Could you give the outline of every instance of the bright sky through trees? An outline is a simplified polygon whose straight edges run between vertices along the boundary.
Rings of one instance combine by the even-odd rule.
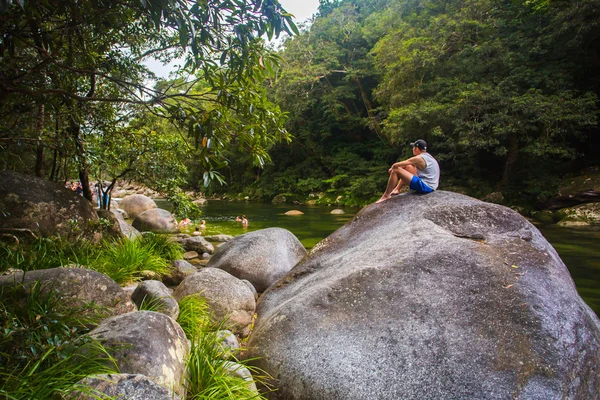
[[[310,18],[315,12],[316,14],[319,4],[319,0],[279,0],[285,10],[294,15],[296,24]],[[154,60],[147,60],[146,65],[160,77],[167,78],[170,72],[176,69],[176,65],[182,65],[182,60],[174,60],[170,63],[163,66],[161,62]]]

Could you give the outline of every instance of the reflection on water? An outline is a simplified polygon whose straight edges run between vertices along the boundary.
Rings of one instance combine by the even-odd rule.
[[[595,312],[600,316],[600,231],[592,229],[570,229],[558,227],[550,225],[551,226],[538,226],[543,235],[553,246],[569,270],[574,280],[580,295]]]
[[[346,223],[358,212],[358,208],[296,205],[277,205],[265,203],[239,202],[210,201],[207,205],[201,207],[204,213],[202,217],[206,222],[205,235],[226,234],[235,236],[251,231],[273,227],[280,227],[291,231],[302,243],[308,250],[324,238]],[[249,222],[248,228],[243,228],[240,222],[235,221],[236,216],[245,215]],[[158,207],[170,210],[170,204],[164,200],[155,200]],[[329,214],[335,208],[342,208],[347,214],[337,215]],[[303,215],[291,216],[284,214],[291,210],[298,210],[304,213]],[[194,231],[196,225],[190,225],[183,232],[190,233]]]
[[[347,222],[358,212],[359,208],[345,207],[278,205],[263,203],[210,201],[203,207],[204,215],[202,219],[206,220],[205,235],[224,234],[236,236],[250,231],[272,227],[279,227],[287,229],[296,235],[308,250]],[[557,251],[569,270],[582,297],[596,313],[600,315],[600,230],[574,230],[552,226],[538,226],[541,232]],[[249,221],[249,228],[243,228],[239,222],[235,222],[236,216],[245,215]],[[156,200],[158,207],[170,210],[170,204],[164,200]],[[305,214],[297,216],[289,216],[284,213],[290,210],[299,210]],[[329,213],[336,208],[342,208],[347,214],[333,215]],[[194,231],[196,225],[190,225],[184,232],[189,233]]]

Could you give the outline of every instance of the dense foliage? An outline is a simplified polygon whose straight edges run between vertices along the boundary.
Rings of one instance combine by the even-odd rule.
[[[275,164],[262,170],[247,171],[232,163],[232,190],[269,200],[279,193],[291,199],[306,199],[319,193],[323,202],[334,201],[358,204],[373,200],[384,189],[387,167],[398,158],[410,155],[409,142],[421,137],[429,141],[431,153],[441,161],[443,186],[481,197],[496,190],[502,192],[506,201],[529,203],[555,193],[559,178],[565,174],[599,162],[598,119],[598,97],[600,93],[600,5],[600,1],[451,0],[409,1],[323,0],[314,21],[297,36],[286,41],[281,51],[282,67],[277,77],[267,82],[270,96],[289,116],[286,126],[295,139],[291,146],[279,146],[271,152]]]
[[[276,0],[221,1],[157,0],[86,0],[75,2],[63,0],[0,0],[0,140],[1,168],[19,170],[60,181],[78,176],[83,185],[85,196],[91,200],[88,177],[112,181],[124,177],[143,179],[146,186],[175,188],[185,176],[186,160],[195,159],[203,184],[219,178],[216,166],[224,166],[223,150],[234,145],[250,154],[253,164],[262,165],[269,159],[267,149],[275,142],[287,138],[280,110],[267,100],[261,82],[273,69],[277,59],[265,48],[261,35],[270,38],[284,32],[292,33],[297,28]],[[183,57],[183,66],[176,78],[169,81],[158,81],[143,63],[152,57],[164,62]]]

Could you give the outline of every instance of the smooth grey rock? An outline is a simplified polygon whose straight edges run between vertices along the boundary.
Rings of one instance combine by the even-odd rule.
[[[238,352],[240,348],[240,344],[236,336],[231,331],[227,330],[220,330],[216,333],[221,340],[219,344],[223,352],[223,359],[228,359],[234,354]]]
[[[163,276],[163,281],[166,285],[175,286],[179,284],[188,276],[197,273],[197,268],[186,260],[174,260],[171,265],[170,271],[167,275]]]
[[[143,303],[154,305],[157,307],[157,312],[160,312],[176,320],[179,314],[179,306],[176,300],[171,296],[171,292],[169,290],[162,282],[155,280],[148,280],[140,283],[132,294],[131,299],[136,304],[139,309]]]
[[[117,315],[136,310],[134,304],[130,301],[129,297],[114,280],[103,274],[86,268],[64,268],[63,267],[25,272],[18,272],[8,275],[0,276],[0,286],[18,284],[23,283],[26,288],[31,287],[35,282],[39,281],[45,290],[56,290],[64,306],[80,306],[91,302],[104,308],[109,315]]]
[[[33,239],[33,235],[41,237],[61,236],[65,237],[81,235],[90,240],[99,241],[102,237],[97,231],[98,216],[91,203],[81,196],[59,184],[36,177],[9,171],[0,171],[0,227],[4,233],[9,233],[21,238]]]
[[[345,211],[341,209],[335,209],[331,211],[330,214],[336,215],[340,215],[345,214]]]
[[[449,192],[437,191],[426,195],[407,193],[364,208],[348,223],[321,242],[286,276],[262,295],[257,310],[258,316],[248,344],[249,357],[259,357],[254,363],[271,375],[278,390],[269,394],[271,399],[407,399],[596,399],[600,390],[600,321],[578,294],[568,271],[553,248],[532,224],[511,209]]]
[[[205,239],[209,241],[216,242],[226,242],[234,238],[234,236],[222,234],[218,234],[220,235],[213,235],[205,236]]]
[[[201,256],[201,259],[204,260],[209,260],[211,258],[211,254],[207,253],[203,253]]]
[[[111,209],[110,211],[116,218],[121,232],[123,236],[131,240],[135,239],[141,236],[141,234],[138,230],[124,220],[129,216],[122,210],[116,209],[118,210]]]
[[[156,203],[150,198],[146,196],[139,194],[135,194],[124,197],[118,204],[118,207],[126,212],[131,219],[136,219],[142,212],[152,209],[156,209],[157,207]]]
[[[104,394],[118,399],[137,400],[178,400],[181,398],[171,391],[157,384],[144,375],[136,374],[104,374],[102,375],[97,375],[83,379],[80,383]],[[94,400],[99,397],[77,393],[72,397],[68,397],[76,400]]]
[[[206,299],[210,309],[213,313],[214,322],[219,323],[226,319],[223,327],[243,337],[249,335],[249,327],[252,322],[256,305],[254,297],[249,288],[241,281],[223,270],[212,268],[204,268],[193,275],[186,277],[174,291],[173,295],[178,301],[182,298],[191,295],[199,295]]]
[[[288,272],[306,254],[306,250],[295,236],[287,230],[279,228],[269,228],[251,232],[237,237],[220,246],[209,262],[207,266],[221,269],[241,279],[245,279],[251,282],[258,292],[262,292]]]
[[[258,300],[259,295],[256,289],[253,284],[249,281],[245,279],[241,279],[241,283],[242,282],[247,285],[247,286],[252,292],[254,296],[255,300]]]
[[[174,217],[170,212],[162,209],[155,208],[153,209],[147,210],[139,214],[133,221],[132,226],[141,232],[166,233],[175,233],[179,231],[178,226]]]
[[[109,352],[115,359],[119,368],[122,373],[145,375],[156,383],[168,389],[172,389],[179,395],[185,398],[185,390],[183,384],[183,380],[186,368],[186,359],[189,352],[189,343],[182,329],[173,319],[162,313],[146,311],[137,311],[110,318],[103,321],[97,328],[90,332],[90,336],[102,342],[105,347],[109,348]]]
[[[204,238],[200,236],[192,236],[194,237],[180,238],[176,239],[183,247],[187,251],[195,251],[200,254],[204,253],[208,253],[212,254],[215,250],[213,245]]]
[[[247,383],[248,388],[254,392],[258,395],[258,391],[256,385],[252,376],[249,370],[244,366],[240,364],[230,361],[225,361],[224,366],[227,372],[232,376],[244,379]]]

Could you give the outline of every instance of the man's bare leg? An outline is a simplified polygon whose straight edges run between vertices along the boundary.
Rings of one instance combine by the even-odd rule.
[[[409,172],[403,168],[394,168],[390,173],[386,190],[380,199],[375,203],[380,203],[390,198],[393,191],[401,182],[408,185],[412,179],[413,174]]]
[[[404,180],[400,179],[397,185],[392,191],[390,194],[392,196],[399,194],[401,188],[404,184]],[[416,167],[412,166],[414,165],[410,165],[403,168],[409,172],[413,175],[417,175]],[[407,183],[410,184],[410,181]]]

